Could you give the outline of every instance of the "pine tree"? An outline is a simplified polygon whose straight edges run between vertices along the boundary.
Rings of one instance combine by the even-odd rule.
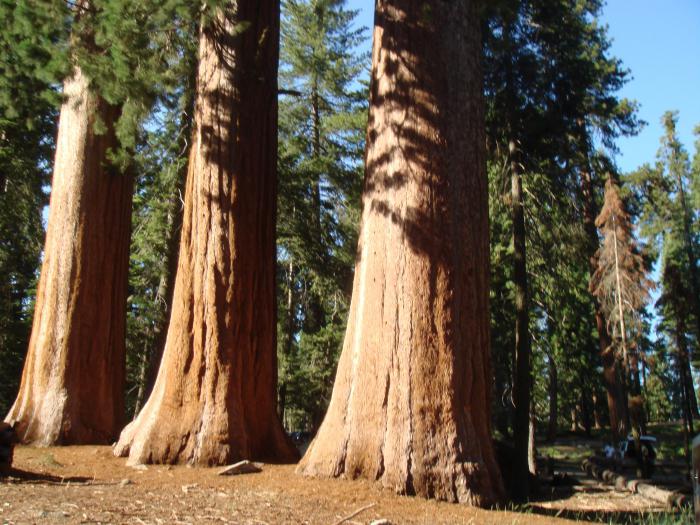
[[[316,429],[320,423],[330,397],[335,366],[340,349],[347,313],[357,237],[363,152],[367,113],[367,92],[363,85],[365,56],[356,51],[364,39],[365,28],[353,28],[357,12],[345,10],[344,1],[311,0],[283,2],[281,34],[280,175],[278,264],[280,268],[279,291],[280,412],[289,424],[296,428]]]
[[[665,242],[670,242],[680,247],[679,256],[684,257],[689,286],[692,293],[688,298],[696,336],[700,338],[700,268],[698,261],[700,246],[698,239],[698,212],[693,202],[697,193],[698,163],[696,155],[695,168],[691,164],[688,154],[676,135],[677,112],[666,112],[661,119],[665,131],[654,167],[646,164],[629,176],[640,204],[642,234],[651,241],[661,245]]]
[[[131,242],[129,280],[129,295],[127,307],[127,412],[136,415],[150,394],[162,355],[171,306],[178,255],[183,208],[182,204],[192,132],[196,63],[196,25],[190,24],[191,44],[183,38],[184,44],[180,66],[180,78],[172,92],[163,92],[143,128],[143,136],[139,141],[134,161],[137,176],[133,215],[134,230]]]
[[[700,327],[698,321],[700,299],[697,295],[697,287],[700,270],[697,258],[700,248],[697,208],[693,206],[696,197],[698,154],[692,165],[686,151],[676,135],[677,112],[666,112],[661,119],[665,129],[654,166],[646,164],[628,175],[639,207],[641,232],[648,242],[658,247],[656,255],[664,268],[661,281],[662,297],[662,316],[669,332],[674,334],[670,341],[678,350],[680,356],[678,360],[678,376],[683,385],[684,406],[687,400],[691,416],[698,417],[698,403],[693,384],[690,363],[692,359],[692,341],[697,341]]]
[[[485,10],[487,30],[485,41],[486,89],[488,105],[487,117],[491,163],[506,166],[510,181],[507,202],[511,209],[512,276],[504,282],[508,286],[514,312],[514,329],[499,324],[496,332],[513,331],[513,418],[515,453],[514,487],[518,500],[527,497],[532,446],[528,444],[532,393],[532,363],[547,361],[541,356],[533,355],[532,334],[539,332],[545,316],[554,312],[540,308],[547,280],[531,268],[534,260],[551,260],[546,253],[531,253],[532,239],[541,235],[549,221],[545,213],[540,213],[542,196],[552,192],[562,200],[554,208],[564,211],[572,200],[581,208],[574,162],[581,149],[570,138],[577,136],[582,121],[601,129],[607,145],[619,131],[632,132],[636,124],[632,106],[615,98],[614,93],[624,83],[626,74],[617,60],[608,56],[609,42],[605,30],[596,23],[602,5],[596,1],[565,3],[556,1],[491,3]],[[576,243],[580,250],[582,240],[576,228],[560,228],[557,243]],[[592,346],[583,342],[577,349],[582,352],[581,362],[591,364],[597,360]],[[595,395],[595,388],[583,383],[581,397],[590,398]],[[585,289],[583,272],[575,272],[579,289]],[[543,268],[545,276],[554,268],[566,269],[566,265],[550,265]],[[579,403],[584,411],[593,404],[588,398]],[[590,311],[590,304],[575,307],[579,312]],[[580,301],[585,298],[571,294],[570,300]],[[571,260],[577,268],[583,261]],[[548,345],[541,345],[534,350],[541,351]],[[528,198],[536,199],[536,203],[528,204]],[[533,181],[539,175],[546,180]],[[583,330],[590,338],[593,333]]]
[[[684,440],[686,460],[689,468],[691,460],[691,441],[694,435],[693,419],[697,417],[697,402],[690,364],[690,348],[693,344],[697,347],[697,339],[689,328],[688,321],[692,319],[691,309],[692,301],[692,289],[688,286],[689,274],[687,266],[682,263],[683,259],[682,255],[684,250],[681,244],[664,243],[662,282],[663,291],[657,303],[663,317],[661,324],[662,332],[668,336],[668,346],[675,349],[675,357],[676,371],[680,386],[680,409],[682,415]]]

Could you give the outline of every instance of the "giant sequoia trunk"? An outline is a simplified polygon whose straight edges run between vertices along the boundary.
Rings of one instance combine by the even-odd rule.
[[[194,135],[186,188],[180,252],[171,317],[164,354],[154,389],[139,416],[124,430],[114,454],[129,455],[129,462],[184,463],[203,465],[225,464],[243,459],[293,461],[297,453],[283,432],[276,410],[276,355],[275,244],[277,75],[279,4],[276,0],[227,2],[201,32]]]
[[[65,101],[61,109],[44,259],[38,288],[32,332],[19,393],[7,419],[18,422],[20,440],[42,445],[65,444],[111,443],[118,434],[124,418],[123,392],[124,378],[126,293],[133,179],[109,166],[107,153],[116,143],[113,125],[119,113],[118,109],[110,106],[89,90],[87,79],[78,67],[64,85]],[[107,130],[101,134],[94,132],[97,119]]]
[[[626,395],[620,380],[614,350],[601,305],[597,297],[591,296],[594,304],[596,326],[599,338],[599,348],[603,369],[603,380],[606,390],[610,425],[614,444],[627,435],[627,408]],[[596,214],[592,182],[590,172],[586,169],[581,172],[581,180],[584,203],[583,215],[584,227],[589,243],[589,270],[592,278],[598,265],[596,252],[600,244],[595,223]]]
[[[306,475],[364,477],[402,493],[481,505],[499,501],[503,490],[491,443],[488,287],[488,218],[481,91],[479,23],[474,1],[438,2],[379,0],[376,4],[371,94],[362,225],[348,326],[329,410],[317,436],[297,470]]]

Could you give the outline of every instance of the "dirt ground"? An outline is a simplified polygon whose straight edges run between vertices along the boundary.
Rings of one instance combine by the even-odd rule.
[[[543,524],[566,523],[563,517],[610,522],[609,517],[660,509],[641,497],[615,491],[575,473],[575,463],[571,464],[570,477],[578,476],[574,486],[542,487],[542,497],[523,513],[485,510],[397,495],[366,481],[308,479],[294,474],[294,466],[264,465],[261,473],[236,476],[218,476],[219,470],[173,466],[155,466],[127,467],[124,459],[114,457],[110,447],[18,448],[15,452],[14,470],[9,478],[0,479],[0,521],[4,524],[38,523],[43,524],[103,523],[126,524],[306,524],[368,524],[375,520],[385,519],[392,524]]]
[[[110,447],[82,447],[40,448],[20,447],[15,452],[14,472],[8,479],[0,480],[0,520],[5,524],[45,523],[68,524],[78,523],[177,524],[239,523],[244,524],[335,524],[359,510],[365,510],[342,523],[367,524],[374,520],[385,519],[394,524],[550,524],[566,522],[557,518],[498,511],[490,511],[396,495],[366,481],[324,480],[307,479],[294,474],[294,466],[264,465],[262,473],[237,476],[217,476],[217,469],[159,466],[132,468],[126,466],[124,459],[113,457]]]

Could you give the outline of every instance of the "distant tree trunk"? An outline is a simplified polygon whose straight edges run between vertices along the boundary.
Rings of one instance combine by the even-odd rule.
[[[570,432],[577,432],[580,428],[579,420],[578,415],[579,415],[576,404],[572,404],[570,411],[571,417],[571,421]]]
[[[488,223],[480,53],[479,20],[475,2],[466,0],[433,3],[379,0],[376,4],[372,80],[362,224],[348,326],[329,410],[317,436],[297,470],[305,475],[366,477],[398,492],[486,506],[502,499],[502,485],[491,442],[488,288]]]
[[[310,189],[312,204],[311,209],[312,215],[309,219],[308,225],[313,248],[313,255],[320,266],[327,257],[323,245],[321,183],[320,174],[316,173]],[[308,291],[304,323],[304,332],[311,334],[318,333],[326,323],[322,299],[315,287],[311,286]],[[321,98],[319,93],[318,76],[314,75],[312,83],[311,99],[312,109],[311,133],[313,137],[312,142],[312,160],[320,163],[322,155],[321,132]],[[316,280],[315,274],[311,279]]]
[[[534,401],[531,401],[531,404],[529,418],[528,445],[528,465],[529,473],[533,476],[537,476],[537,460],[536,437],[536,415]]]
[[[547,441],[555,441],[558,428],[558,379],[556,365],[550,355],[549,361],[548,376],[549,413],[547,433]]]
[[[78,67],[64,83],[65,101],[61,109],[44,258],[37,294],[32,333],[18,397],[6,419],[18,422],[20,440],[41,445],[111,443],[118,434],[124,419],[125,337],[127,280],[133,181],[130,175],[120,173],[108,163],[108,150],[117,146],[114,125],[120,109],[109,105],[89,90],[89,81]],[[96,134],[95,124],[98,119],[107,130],[102,134]]]
[[[694,433],[693,417],[690,398],[695,395],[692,386],[692,378],[687,377],[687,370],[690,368],[686,365],[688,360],[687,345],[685,334],[686,327],[682,316],[677,316],[675,333],[676,337],[678,372],[682,383],[681,392],[684,442],[686,461],[689,470],[691,463],[691,443]]]
[[[602,422],[600,412],[599,401],[597,392],[593,392],[592,397],[592,407],[594,423],[594,429],[599,430],[602,428]]]
[[[692,377],[686,333],[686,322],[682,315],[677,315],[676,324],[678,355],[680,371],[680,377],[682,381],[685,398],[690,419],[690,427],[692,430],[692,419],[698,418],[698,404]]]
[[[275,252],[277,76],[279,4],[276,0],[226,2],[201,31],[194,137],[188,172],[178,268],[174,290],[173,307],[163,358],[154,389],[138,418],[125,429],[115,450],[116,455],[129,455],[129,464],[148,462],[217,465],[245,459],[293,461],[297,452],[284,433],[277,412]]]
[[[611,339],[606,325],[605,317],[597,297],[591,296],[594,304],[596,326],[599,338],[599,347],[603,370],[603,377],[607,395],[607,400],[610,424],[613,442],[617,443],[622,436],[626,436],[628,431],[627,424],[627,408],[626,397],[619,381],[617,366]],[[596,252],[600,243],[595,223],[596,211],[591,176],[589,170],[581,170],[582,193],[584,200],[583,217],[585,230],[589,243],[589,270],[592,277],[597,267]]]
[[[591,421],[591,411],[590,406],[588,389],[582,379],[583,385],[581,389],[580,405],[580,410],[582,426],[584,431],[586,435],[590,437],[592,424]]]
[[[529,494],[528,446],[529,438],[531,383],[531,346],[529,328],[528,284],[526,265],[526,236],[524,212],[524,200],[519,162],[516,157],[517,145],[511,140],[509,144],[509,150],[511,157],[511,198],[513,229],[514,258],[513,279],[515,290],[515,339],[514,362],[515,373],[513,378],[514,402],[514,433],[515,463],[512,474],[513,478],[513,499],[518,500],[525,500]]]
[[[287,302],[286,306],[287,316],[284,332],[284,338],[282,348],[283,353],[287,358],[291,355],[296,329],[296,296],[294,288],[296,277],[296,271],[293,257],[290,252],[288,267],[286,274],[287,286]],[[278,401],[278,413],[284,427],[286,404],[287,406],[287,385],[285,381],[279,386]],[[291,215],[294,216],[294,210]]]
[[[290,253],[290,258],[288,266],[287,279],[287,311],[288,315],[285,330],[284,352],[287,356],[291,354],[294,338],[296,331],[296,317],[295,313],[296,309],[296,295],[294,292],[294,288],[296,277],[296,271],[293,258]]]

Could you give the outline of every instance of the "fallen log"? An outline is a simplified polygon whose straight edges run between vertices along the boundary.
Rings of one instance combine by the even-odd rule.
[[[582,461],[582,470],[594,478],[613,486],[618,490],[625,491],[638,494],[644,497],[666,505],[671,508],[679,508],[689,503],[688,498],[683,494],[677,491],[670,491],[639,480],[633,479],[632,480],[597,463],[593,457]]]

